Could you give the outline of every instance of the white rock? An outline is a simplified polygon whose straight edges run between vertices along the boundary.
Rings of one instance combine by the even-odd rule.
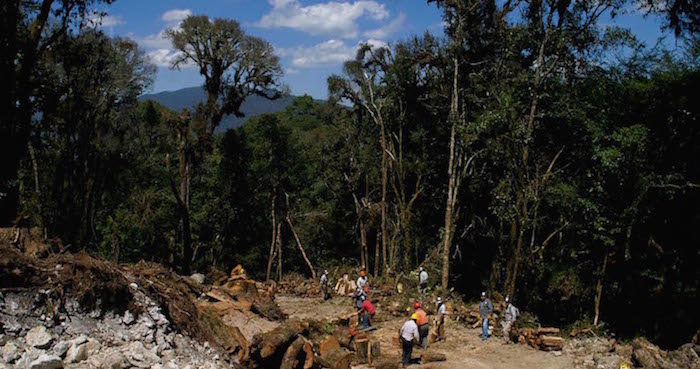
[[[125,324],[125,325],[129,325],[133,323],[135,320],[135,318],[133,314],[128,310],[124,313],[124,315],[121,322]]]
[[[53,350],[54,354],[55,354],[60,357],[64,357],[71,346],[71,343],[67,341],[60,341],[54,346]]]
[[[138,289],[138,285],[135,283],[133,282],[129,284],[129,286],[132,290],[136,290]]]
[[[52,369],[63,368],[63,364],[60,358],[54,355],[42,354],[36,360],[32,361],[29,365],[29,369]]]
[[[101,364],[100,368],[109,369],[118,369],[127,368],[128,366],[126,357],[122,353],[115,351],[105,355],[104,359]]]
[[[81,345],[88,342],[88,337],[85,335],[80,335],[80,336],[76,338],[71,341],[71,344],[77,346],[77,345]]]
[[[203,274],[199,273],[195,273],[190,276],[190,278],[191,280],[201,285],[202,283],[203,285],[205,281],[205,277]]]
[[[19,347],[13,343],[9,342],[4,346],[2,350],[2,354],[3,360],[7,363],[11,363],[15,361],[21,357],[21,353]]]
[[[43,349],[48,349],[53,341],[53,337],[51,335],[44,326],[38,326],[29,330],[25,337],[27,345],[38,348]]]
[[[77,363],[87,359],[88,355],[88,347],[87,343],[77,344],[79,345],[74,344],[70,347],[67,353],[64,361],[66,364]]]

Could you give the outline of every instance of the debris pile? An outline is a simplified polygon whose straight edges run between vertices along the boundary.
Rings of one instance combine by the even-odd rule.
[[[563,349],[565,342],[564,338],[559,336],[560,332],[559,328],[553,328],[526,328],[519,330],[519,336],[518,341],[529,345],[537,350],[550,351],[560,351]]]

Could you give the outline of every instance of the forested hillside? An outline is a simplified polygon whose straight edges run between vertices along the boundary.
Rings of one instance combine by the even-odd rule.
[[[700,83],[698,9],[697,2],[650,2],[649,11],[664,16],[677,36],[673,50],[641,42],[628,30],[605,25],[600,18],[615,16],[633,1],[429,1],[444,13],[444,33],[418,35],[384,47],[362,45],[340,74],[328,78],[329,101],[279,96],[282,69],[269,42],[246,34],[236,20],[191,16],[167,35],[180,54],[173,67],[190,62],[202,72],[205,99],[177,112],[153,101],[139,101],[154,77],[154,68],[133,40],[109,36],[83,22],[87,10],[113,1],[64,0],[42,8],[42,1],[4,1],[0,4],[3,88],[0,93],[2,103],[0,201],[3,227],[36,227],[71,249],[119,263],[152,260],[185,275],[214,267],[228,271],[239,263],[256,279],[278,279],[291,272],[308,276],[337,265],[364,266],[372,276],[409,274],[423,265],[440,291],[451,289],[471,300],[484,289],[513,297],[521,309],[537,315],[543,324],[568,325],[581,320],[608,329],[623,337],[646,336],[662,346],[673,347],[689,341],[699,328],[700,272],[700,132],[698,94]],[[238,128],[226,130],[226,117],[247,115],[246,101],[270,99],[281,111],[253,116]],[[216,52],[200,47],[219,44]]]

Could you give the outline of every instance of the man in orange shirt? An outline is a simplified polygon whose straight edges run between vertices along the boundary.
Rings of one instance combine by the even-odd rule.
[[[421,307],[420,302],[415,302],[414,305],[415,312],[419,318],[415,321],[418,328],[420,338],[421,346],[426,350],[428,343],[429,327],[429,323],[428,319],[427,314]]]

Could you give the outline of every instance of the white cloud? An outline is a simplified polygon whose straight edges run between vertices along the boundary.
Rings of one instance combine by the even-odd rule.
[[[175,59],[180,53],[170,49],[164,48],[162,49],[158,49],[147,52],[146,56],[151,63],[157,66],[162,67],[170,67]]]
[[[362,43],[367,43],[374,47],[383,47],[388,45],[384,41],[373,39],[369,39],[356,44],[347,44],[342,40],[333,39],[308,47],[301,46],[293,48],[282,48],[276,49],[278,55],[285,57],[289,57],[292,65],[297,68],[313,68],[340,64],[355,57],[358,46]]]
[[[176,23],[176,24],[180,22],[189,16],[192,15],[192,11],[189,9],[171,9],[173,10],[166,11],[161,17],[162,20],[169,23]]]
[[[386,25],[379,28],[373,30],[367,31],[363,34],[367,37],[375,38],[379,39],[386,38],[391,34],[398,32],[402,28],[404,23],[406,19],[406,15],[404,13],[400,13],[397,18],[396,18]]]
[[[156,34],[148,35],[142,38],[134,38],[141,46],[147,50],[154,49],[167,49],[172,47],[171,41],[166,37],[165,30],[162,30]]]
[[[272,10],[258,21],[257,25],[264,28],[290,28],[306,32],[313,35],[323,35],[341,38],[355,38],[359,34],[357,20],[365,16],[378,21],[383,20],[389,17],[389,12],[384,5],[372,0],[366,0],[350,2],[339,2],[333,1],[326,3],[302,6],[298,0],[268,0],[272,6]]]
[[[94,27],[103,27],[103,28],[116,26],[121,25],[126,23],[121,16],[109,15],[104,15],[100,13],[96,12],[92,12],[92,13],[88,15],[87,20],[89,24]]]

